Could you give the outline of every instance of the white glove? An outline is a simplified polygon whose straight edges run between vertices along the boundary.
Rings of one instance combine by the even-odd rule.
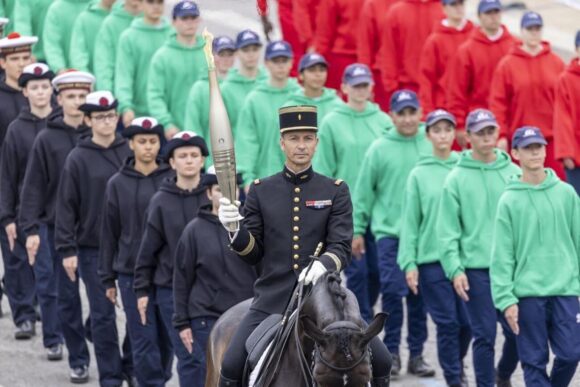
[[[317,280],[328,271],[323,264],[318,261],[314,261],[307,275],[307,269],[305,268],[300,274],[298,281],[304,281],[304,285],[316,284]]]
[[[220,221],[225,228],[229,231],[239,231],[239,221],[243,219],[239,211],[240,201],[235,201],[233,205],[228,198],[224,197],[220,199],[220,206],[218,210],[218,216]],[[230,230],[229,225],[234,224],[238,227],[234,230]]]

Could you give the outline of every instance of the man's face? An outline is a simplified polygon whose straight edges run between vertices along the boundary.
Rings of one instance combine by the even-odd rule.
[[[261,49],[261,46],[252,44],[244,47],[237,50],[237,54],[242,66],[249,69],[253,69],[258,67]]]
[[[397,132],[403,136],[409,137],[417,134],[422,114],[422,109],[416,109],[411,107],[407,107],[398,112],[391,111],[390,115],[396,128]]]
[[[479,14],[480,23],[484,30],[498,30],[501,26],[502,14],[500,10],[492,10],[487,12]]]
[[[154,134],[138,134],[133,136],[129,142],[130,149],[133,151],[136,160],[142,163],[148,164],[154,162],[158,155],[160,148],[160,140],[158,135]]]
[[[173,25],[176,30],[177,34],[182,36],[191,38],[197,34],[198,29],[200,22],[200,17],[187,16],[185,17],[178,17],[173,20]]]
[[[288,160],[297,166],[306,166],[310,164],[316,150],[318,139],[316,133],[312,131],[291,131],[293,132],[286,133],[281,136],[280,144],[283,152]]]
[[[58,104],[62,107],[64,115],[73,118],[80,118],[85,114],[79,110],[80,106],[85,103],[86,97],[89,93],[89,91],[82,89],[70,89],[68,90],[64,90],[58,93],[57,98]]]
[[[514,148],[511,153],[515,160],[519,161],[520,165],[525,169],[532,171],[543,170],[546,157],[546,146],[539,144],[531,144],[527,146],[520,148]]]
[[[32,63],[32,56],[30,52],[22,52],[10,54],[0,59],[0,65],[5,71],[6,77],[15,82],[17,82],[19,78],[23,71],[24,67]]]
[[[447,18],[451,20],[461,20],[465,18],[465,8],[463,0],[456,0],[452,3],[443,6],[444,12]]]
[[[369,100],[372,95],[373,85],[368,83],[364,83],[359,85],[351,86],[346,84],[342,84],[342,90],[344,94],[348,96],[348,100],[356,103],[363,103]]]
[[[115,109],[110,110],[101,112],[94,112],[90,113],[90,116],[86,117],[86,124],[91,128],[94,135],[98,135],[104,137],[109,137],[115,133],[119,116]]]
[[[523,42],[528,46],[532,47],[536,47],[541,44],[543,35],[543,28],[540,26],[534,26],[530,27],[521,29],[521,37]]]
[[[221,51],[218,53],[214,54],[214,58],[217,70],[221,73],[225,73],[233,67],[235,58],[235,51],[227,49]]]
[[[272,79],[280,81],[286,80],[289,76],[292,66],[292,59],[284,57],[273,58],[265,61],[265,65],[271,75]]]
[[[434,149],[445,152],[446,151],[450,151],[455,137],[455,128],[452,123],[446,120],[442,120],[433,125],[429,127],[427,134],[428,139],[432,142]]]
[[[31,106],[38,108],[45,108],[50,104],[53,91],[50,80],[46,79],[40,80],[32,80],[28,81],[26,85],[23,89],[23,93],[25,97],[27,97]]]
[[[467,136],[470,143],[472,147],[473,151],[483,156],[488,156],[493,153],[497,143],[499,132],[497,128],[493,126],[489,126],[475,133],[467,132]]]
[[[163,16],[164,6],[164,0],[142,0],[142,10],[145,17],[156,20],[161,18]]]
[[[327,67],[322,64],[318,64],[307,68],[302,71],[299,76],[304,85],[316,90],[321,90],[326,83],[328,74]]]
[[[185,146],[177,148],[173,151],[173,155],[170,159],[170,166],[176,171],[177,175],[186,178],[191,178],[199,175],[205,161],[205,157],[203,157],[200,148],[195,146]]]

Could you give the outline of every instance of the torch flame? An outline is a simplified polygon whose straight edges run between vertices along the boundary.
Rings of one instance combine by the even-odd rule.
[[[205,40],[204,52],[209,71],[215,71],[215,63],[213,55],[213,42],[214,36],[205,28],[203,32],[203,36]]]

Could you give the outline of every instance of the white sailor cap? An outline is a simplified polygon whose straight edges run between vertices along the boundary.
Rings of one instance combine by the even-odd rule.
[[[23,52],[31,52],[31,46],[38,42],[38,38],[34,36],[23,36],[16,32],[12,32],[4,38],[0,39],[0,54],[4,56],[6,55]]]
[[[42,63],[33,63],[25,66],[18,80],[19,87],[25,87],[28,82],[32,80],[43,80],[43,79],[51,81],[54,77],[54,74],[46,64]]]
[[[89,73],[72,69],[65,72],[55,77],[52,82],[54,88],[59,92],[63,90],[70,89],[85,89],[91,91],[95,81],[95,77]]]
[[[80,110],[86,113],[96,112],[100,112],[112,110],[117,108],[118,104],[117,100],[110,91],[96,91],[98,92],[93,92],[87,95],[86,99],[84,104],[79,107],[79,111]]]
[[[159,136],[160,140],[164,137],[164,128],[155,118],[151,117],[139,117],[132,120],[131,124],[123,130],[122,135],[127,138],[131,138],[136,135],[141,134],[155,134]]]

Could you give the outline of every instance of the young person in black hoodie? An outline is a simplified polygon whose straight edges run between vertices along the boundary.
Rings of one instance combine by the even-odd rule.
[[[127,320],[128,332],[130,337],[136,377],[139,386],[163,386],[170,379],[173,359],[172,347],[167,337],[158,335],[158,326],[161,322],[156,315],[154,308],[149,308],[147,316],[148,324],[142,326],[137,305],[137,301],[133,288],[135,263],[143,232],[145,213],[150,199],[157,191],[163,180],[174,175],[170,166],[157,157],[159,153],[161,141],[164,136],[164,129],[154,118],[142,117],[133,120],[130,126],[123,130],[123,136],[129,139],[129,145],[134,155],[128,158],[124,166],[109,180],[106,191],[100,240],[99,261],[99,275],[106,289],[106,294],[111,303],[116,304],[117,291],[115,280],[117,282]]]
[[[218,219],[219,201],[222,196],[213,165],[203,177],[202,182],[211,203],[200,207],[198,214],[186,227],[179,240],[176,250],[173,283],[175,311],[172,324],[179,332],[183,344],[202,367],[196,374],[196,380],[192,387],[203,387],[205,383],[206,363],[205,356],[208,338],[213,326],[222,313],[241,301],[253,297],[253,285],[257,277],[255,266],[251,266],[240,260],[236,253],[226,247],[229,243],[229,235]]]
[[[130,150],[125,139],[116,133],[116,126],[119,117],[116,108],[118,103],[111,93],[107,91],[89,93],[84,104],[78,108],[85,113],[84,121],[91,129],[92,136],[81,139],[66,159],[59,185],[56,206],[55,241],[57,251],[60,256],[68,278],[72,282],[77,282],[77,268],[86,287],[91,317],[91,329],[101,386],[120,386],[125,378],[119,345],[115,315],[115,306],[106,298],[106,290],[98,275],[100,223],[107,181],[121,168],[126,158],[130,156]]]
[[[26,238],[17,220],[21,191],[27,164],[33,143],[40,130],[46,127],[47,118],[52,112],[51,99],[53,91],[51,81],[55,75],[45,64],[36,63],[25,67],[19,79],[19,86],[23,88],[23,93],[28,99],[29,107],[23,108],[17,118],[9,125],[0,156],[0,223],[7,234],[10,253],[4,252],[5,268],[9,271],[6,277],[7,289],[15,292],[15,296],[20,299],[24,296],[26,300],[24,305],[15,305],[11,303],[14,318],[18,328],[15,335],[17,339],[28,339],[34,332],[35,313],[32,305],[35,292],[35,287],[43,319],[43,343],[47,351],[48,360],[62,360],[62,338],[57,309],[57,297],[56,278],[48,249],[44,247],[38,255],[38,260],[29,262],[25,246]],[[27,320],[19,323],[24,307]],[[46,247],[46,239],[41,244]],[[10,297],[10,302],[15,299]]]
[[[160,189],[152,198],[148,206],[145,229],[136,263],[134,287],[138,301],[138,307],[142,324],[149,323],[147,319],[148,308],[157,307],[163,323],[160,327],[171,340],[175,354],[178,358],[177,369],[181,387],[194,384],[195,370],[200,368],[193,364],[200,359],[192,359],[182,342],[177,331],[172,327],[173,303],[173,291],[172,287],[175,250],[180,236],[187,223],[196,216],[200,206],[209,203],[205,187],[200,184],[202,167],[209,153],[205,141],[193,132],[183,131],[175,135],[167,144],[166,151],[169,162],[176,173],[176,178],[165,180]],[[148,301],[154,297],[154,305]]]

